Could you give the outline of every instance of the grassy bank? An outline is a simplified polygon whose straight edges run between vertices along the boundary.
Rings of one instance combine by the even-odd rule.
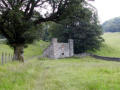
[[[40,41],[38,42],[34,42],[33,44],[29,45],[28,46],[28,47],[24,49],[24,55],[25,59],[27,59],[33,56],[38,56],[42,54],[43,50],[47,47],[49,43],[47,42]],[[7,45],[3,43],[0,43],[0,57],[3,51],[5,53],[9,53],[13,54],[13,49]]]
[[[42,55],[44,49],[48,47],[47,46],[50,44],[48,42],[40,41],[38,42],[36,42],[30,45],[28,45],[28,46],[24,51],[24,55],[26,59],[31,57],[34,56],[38,56]]]
[[[101,50],[97,50],[96,52],[93,53],[95,54],[103,56],[117,57],[120,57],[120,33],[116,32],[118,33],[105,33],[103,36],[103,37],[105,41],[103,44],[103,46],[99,49]]]

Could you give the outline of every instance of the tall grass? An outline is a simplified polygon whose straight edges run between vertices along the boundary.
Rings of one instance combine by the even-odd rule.
[[[90,57],[85,57],[87,58],[80,58],[82,59],[76,58],[71,58],[56,60],[41,60],[35,59],[27,62],[23,64],[18,62],[10,63],[4,66],[0,66],[0,90],[119,90],[120,88],[120,77],[119,79],[120,73],[120,63],[116,62],[110,62],[98,60],[95,59]]]

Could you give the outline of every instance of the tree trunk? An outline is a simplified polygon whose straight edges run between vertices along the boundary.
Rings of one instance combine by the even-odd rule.
[[[23,53],[24,46],[20,45],[21,46],[15,46],[14,49],[14,56],[13,60],[17,60],[23,62],[24,62],[24,55],[23,57],[24,51]]]

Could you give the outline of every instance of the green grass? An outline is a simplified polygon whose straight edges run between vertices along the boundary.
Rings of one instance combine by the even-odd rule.
[[[120,63],[116,62],[111,62],[99,60],[89,57],[85,57],[87,58],[80,58],[82,59],[76,58],[70,58],[58,60],[41,60],[35,59],[27,62],[23,64],[21,62],[20,64],[17,62],[7,64],[4,66],[0,66],[0,90],[119,90],[120,88],[120,77],[119,79],[120,73]]]
[[[26,59],[31,57],[34,56],[38,56],[42,55],[43,51],[49,44],[48,42],[38,41],[40,42],[36,42],[30,45],[28,45],[28,46],[24,51],[24,55]]]
[[[100,50],[98,50],[95,52],[94,53],[98,55],[104,56],[115,57],[120,57],[120,33],[105,33],[103,36],[104,40],[105,38],[105,43],[104,41],[102,48],[101,46]]]
[[[24,55],[25,59],[31,58],[33,56],[38,56],[42,54],[43,50],[47,47],[49,43],[47,42],[40,41],[38,42],[34,42],[33,44],[29,45],[28,46],[28,47],[24,49]],[[13,49],[7,45],[1,43],[0,46],[0,57],[2,53],[3,52],[9,54],[9,53],[13,55]]]
[[[56,60],[51,60],[43,58],[35,58],[31,60],[26,61],[25,63],[13,62],[2,65],[0,65],[0,90],[120,90],[120,62],[116,62],[99,60],[90,57],[87,57],[83,58],[68,58]],[[103,36],[105,39],[104,45],[101,48],[101,49],[96,52],[96,54],[105,56],[120,57],[119,52],[120,54],[120,42],[119,37],[120,39],[120,33],[105,33]],[[33,56],[38,56],[42,54],[43,50],[50,43],[48,43],[41,41],[28,46],[29,47],[25,49],[25,58],[27,59]],[[0,43],[1,48],[0,49],[0,56],[3,51],[12,53],[13,52],[11,48],[10,49],[7,45],[1,44]]]
[[[12,53],[13,55],[13,51],[8,45],[2,44],[0,44],[0,56],[3,52],[6,53]]]

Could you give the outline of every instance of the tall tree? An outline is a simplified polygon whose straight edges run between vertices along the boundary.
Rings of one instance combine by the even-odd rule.
[[[82,8],[78,6],[76,10],[74,11],[72,16],[69,16],[71,17],[60,22],[63,24],[59,24],[53,23],[49,29],[50,29],[49,31],[52,39],[54,37],[58,38],[58,40],[63,42],[67,42],[67,40],[71,38],[72,39],[74,39],[74,52],[77,53],[85,52],[90,50],[95,51],[93,50],[99,49],[100,45],[103,40],[101,36],[102,34],[102,30],[98,20],[97,15],[96,9],[92,6],[90,4],[86,3],[86,4],[82,6]]]
[[[72,14],[76,8],[76,6],[81,6],[86,1],[82,0],[0,0],[0,31],[2,34],[7,40],[8,45],[9,45],[14,48],[14,55],[16,60],[22,60],[21,58],[23,51],[24,47],[29,43],[32,43],[35,38],[36,38],[35,36],[36,30],[35,30],[38,24],[41,24],[48,21],[52,21],[57,23],[62,20],[67,18],[72,15]]]

